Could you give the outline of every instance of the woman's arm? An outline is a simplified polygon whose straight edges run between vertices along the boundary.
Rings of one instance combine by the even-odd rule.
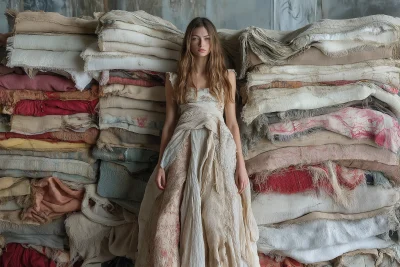
[[[169,78],[169,74],[167,73],[166,81],[165,85],[166,97],[166,117],[162,132],[160,148],[159,157],[157,167],[158,171],[156,181],[158,188],[162,190],[165,188],[166,181],[165,180],[165,175],[164,171],[160,166],[164,151],[172,136],[176,126],[178,117],[177,114],[178,113],[177,109],[177,105],[173,98],[173,88],[171,82]]]
[[[233,136],[237,149],[237,167],[236,165],[237,186],[240,194],[245,189],[249,182],[242,151],[240,136],[239,128],[236,117],[236,108],[234,102],[228,102],[225,106],[225,112],[226,124]],[[232,88],[232,99],[235,99],[236,91],[236,78],[234,72],[229,72],[229,80],[231,84]]]

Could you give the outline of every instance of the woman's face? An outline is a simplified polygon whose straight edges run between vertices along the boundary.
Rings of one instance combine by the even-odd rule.
[[[193,30],[191,38],[190,46],[190,50],[193,55],[197,57],[201,57],[208,56],[210,53],[210,37],[205,27],[198,27]]]

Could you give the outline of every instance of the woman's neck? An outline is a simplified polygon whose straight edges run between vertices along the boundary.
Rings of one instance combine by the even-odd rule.
[[[193,70],[195,74],[205,74],[206,72],[206,68],[208,57],[196,57],[195,60],[194,64],[194,68]]]

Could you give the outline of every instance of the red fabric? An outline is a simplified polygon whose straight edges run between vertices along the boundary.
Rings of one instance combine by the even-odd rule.
[[[0,89],[27,90],[53,91],[76,91],[75,84],[73,81],[68,79],[64,77],[51,75],[37,75],[33,78],[28,78],[30,77],[26,75],[10,74],[0,76]]]
[[[310,171],[311,168],[318,169],[325,172],[327,176],[330,175],[327,168],[322,165],[316,165],[314,166],[290,167],[273,174],[268,175],[264,175],[261,173],[256,173],[250,177],[253,181],[253,189],[255,192],[266,193],[271,192],[285,194],[293,194],[308,191],[314,191],[318,189],[321,189],[328,193],[333,194],[333,189],[330,183],[327,179],[321,179],[316,183],[313,182],[313,177]],[[340,185],[352,191],[357,186],[365,179],[365,175],[362,170],[345,168],[345,167],[339,165],[335,165],[336,174]]]
[[[161,82],[145,80],[137,79],[125,78],[113,76],[110,76],[109,79],[108,84],[118,84],[129,85],[133,85],[145,87],[164,86],[163,85]]]
[[[96,144],[97,139],[99,134],[99,130],[95,128],[90,128],[84,132],[75,132],[63,131],[49,132],[41,134],[33,135],[27,135],[16,133],[8,132],[0,133],[0,140],[4,140],[14,138],[29,139],[40,140],[50,142],[59,142],[61,141],[73,143],[81,143]]]
[[[301,263],[297,262],[297,261],[290,258],[285,258],[282,262],[278,262],[267,256],[261,253],[258,253],[260,262],[260,267],[301,267],[305,266]]]
[[[31,248],[24,248],[21,244],[11,243],[6,246],[0,261],[2,267],[56,267],[56,263],[48,258],[44,255],[43,255]]]
[[[87,113],[92,114],[96,113],[96,107],[98,103],[98,99],[90,101],[74,100],[65,101],[59,100],[22,100],[17,103],[12,113],[16,115],[33,116],[59,115],[68,115],[80,113]]]

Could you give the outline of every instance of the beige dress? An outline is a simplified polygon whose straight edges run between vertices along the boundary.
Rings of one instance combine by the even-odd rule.
[[[196,89],[189,90],[188,103],[179,106],[180,116],[175,132],[165,150],[161,164],[166,172],[167,185],[164,191],[160,191],[156,186],[154,172],[148,183],[139,215],[139,233],[138,256],[135,267],[154,267],[158,266],[169,267],[245,267],[260,266],[257,254],[256,242],[258,238],[258,229],[251,209],[250,190],[248,185],[243,194],[239,194],[235,183],[236,147],[233,137],[226,125],[223,118],[224,107],[212,96],[207,89],[198,90],[196,98]],[[174,86],[177,75],[171,72],[170,77],[172,85]]]

